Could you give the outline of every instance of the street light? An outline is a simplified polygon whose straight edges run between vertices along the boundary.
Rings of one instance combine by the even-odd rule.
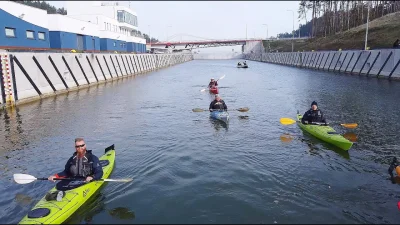
[[[294,50],[294,11],[292,10],[286,10],[288,11],[292,11],[293,15],[293,26],[292,35],[293,33],[292,42],[292,53]]]
[[[363,49],[367,50],[367,44],[368,34],[369,22],[369,18],[370,6],[369,2],[367,2],[368,6],[367,19],[366,29],[365,42],[365,48]]]
[[[166,41],[168,41],[168,28],[173,26],[167,26],[167,34]]]
[[[152,26],[148,25],[149,29],[149,44],[150,54],[151,52],[151,38],[150,27]]]
[[[266,24],[261,24],[267,27],[267,34],[266,39],[268,39],[268,25]]]
[[[151,38],[150,27],[152,26],[148,25],[149,31],[149,42],[151,48]]]

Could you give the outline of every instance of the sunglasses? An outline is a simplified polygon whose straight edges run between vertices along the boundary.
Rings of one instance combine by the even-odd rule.
[[[84,147],[86,145],[84,144],[80,145],[76,145],[75,147],[77,148]]]

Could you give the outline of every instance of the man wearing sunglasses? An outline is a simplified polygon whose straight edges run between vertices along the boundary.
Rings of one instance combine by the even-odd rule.
[[[60,173],[56,173],[55,175],[49,177],[48,180],[55,181],[54,178],[63,178],[67,177],[82,178],[87,182],[93,180],[97,180],[101,179],[103,175],[103,171],[98,158],[93,154],[91,150],[86,150],[86,146],[83,138],[75,138],[75,148],[76,152],[70,157],[65,166],[65,170]]]

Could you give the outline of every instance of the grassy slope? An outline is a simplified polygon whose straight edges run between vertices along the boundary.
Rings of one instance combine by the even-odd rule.
[[[357,49],[364,50],[366,25],[364,24],[346,31],[338,33],[334,35],[325,37],[311,39],[303,42],[294,42],[294,51],[329,50],[337,50],[340,48],[343,50]],[[368,41],[368,45],[370,49],[391,48],[396,39],[400,38],[400,12],[395,12],[369,22]],[[277,50],[280,52],[291,52],[291,40],[278,41],[280,40],[270,42],[271,50]],[[264,42],[264,46],[268,46],[265,40]]]

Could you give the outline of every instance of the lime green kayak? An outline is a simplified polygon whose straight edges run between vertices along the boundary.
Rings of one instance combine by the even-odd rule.
[[[103,181],[93,181],[73,189],[65,191],[65,193],[61,200],[62,201],[53,200],[47,201],[45,196],[41,199],[25,217],[21,220],[19,224],[60,224],[64,222],[86,202],[105,182]],[[111,173],[114,167],[115,157],[115,152],[114,145],[113,145],[105,149],[105,154],[99,158],[101,164],[103,169],[103,175],[102,179],[107,179]],[[56,186],[49,191],[49,193],[57,191]]]
[[[333,128],[329,126],[317,125],[306,125],[301,123],[302,115],[298,114],[297,116],[298,122],[299,127],[317,138],[334,145],[344,150],[348,150],[352,147],[353,143],[345,138],[341,135],[336,132]]]

